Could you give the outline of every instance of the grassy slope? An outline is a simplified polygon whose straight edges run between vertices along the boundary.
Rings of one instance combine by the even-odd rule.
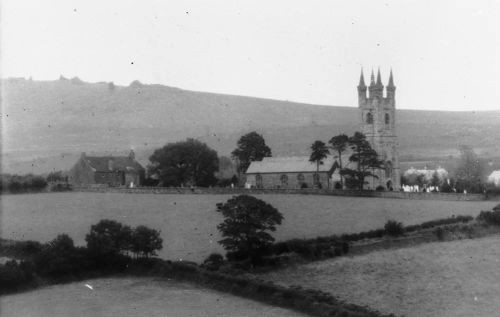
[[[143,224],[161,231],[164,247],[159,254],[162,258],[201,261],[212,252],[224,253],[217,241],[221,239],[216,227],[221,221],[221,215],[214,211],[216,203],[225,202],[232,195],[180,195],[73,193],[50,193],[31,195],[7,195],[2,197],[2,220],[0,224],[1,237],[18,240],[33,240],[45,242],[53,239],[60,233],[69,233],[78,245],[86,244],[84,238],[91,225],[102,219],[113,219],[132,226]],[[335,234],[360,232],[383,227],[387,220],[394,219],[408,225],[456,215],[470,215],[475,216],[482,210],[490,210],[496,203],[487,201],[475,202],[441,201],[419,201],[395,199],[289,195],[260,195],[256,197],[271,204],[283,213],[285,219],[274,235],[279,240],[298,238],[311,238]]]
[[[111,279],[98,279],[63,285],[52,286],[25,293],[0,297],[0,304],[2,308],[2,315],[9,316],[52,316],[56,317],[69,316],[137,316],[138,311],[143,316],[233,316],[235,311],[244,316],[306,316],[290,310],[263,304],[250,300],[180,282],[148,278],[115,278]],[[86,282],[94,287],[93,291],[85,287]]]
[[[358,128],[358,110],[353,107],[316,106],[290,102],[265,99],[188,91],[159,85],[109,88],[107,83],[92,84],[69,80],[49,81],[2,80],[2,115],[4,164],[10,169],[36,172],[69,168],[81,151],[115,151],[126,152],[133,146],[144,161],[156,146],[188,137],[197,137],[207,142],[221,154],[228,155],[235,146],[237,139],[245,132],[256,130],[263,134],[276,155],[308,154],[311,142],[317,139],[327,140],[332,136],[341,132],[351,133]],[[398,115],[400,150],[402,157],[408,159],[445,156],[455,154],[458,143],[470,143],[490,156],[500,156],[500,150],[495,140],[500,133],[500,112],[481,112],[475,113],[399,110]]]
[[[346,257],[308,264],[266,274],[264,277],[283,284],[292,284],[315,288],[330,292],[340,298],[359,305],[365,305],[383,312],[392,312],[397,315],[414,316],[496,316],[500,306],[497,296],[500,291],[500,274],[498,267],[500,235],[484,238],[478,239],[426,244],[418,247],[383,251],[350,258]]]

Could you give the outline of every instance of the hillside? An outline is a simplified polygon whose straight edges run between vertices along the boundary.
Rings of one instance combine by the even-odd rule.
[[[274,155],[308,154],[310,144],[317,139],[327,140],[332,136],[341,132],[351,133],[358,128],[358,110],[353,107],[321,106],[274,100],[189,91],[160,85],[145,85],[135,82],[128,87],[118,86],[107,83],[85,83],[77,78],[54,81],[36,81],[21,79],[2,79],[2,162],[4,172],[46,172],[52,169],[68,169],[81,152],[96,152],[127,153],[132,146],[141,160],[146,161],[153,149],[166,143],[192,137],[205,141],[222,155],[228,155],[234,148],[237,140],[243,133],[255,130],[263,134]],[[401,158],[406,161],[445,158],[456,153],[457,145],[463,143],[472,145],[485,156],[491,157],[500,156],[500,146],[497,141],[500,134],[500,111],[490,112],[455,112],[398,110],[398,128]]]

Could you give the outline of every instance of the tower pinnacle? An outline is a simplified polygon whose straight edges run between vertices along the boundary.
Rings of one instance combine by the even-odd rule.
[[[359,87],[366,87],[364,79],[363,70],[362,68],[361,70],[360,80],[359,83]]]
[[[375,79],[373,70],[372,68],[371,75],[370,86],[374,86],[375,84]]]
[[[393,75],[392,70],[391,68],[389,80],[387,87],[396,87],[394,86]]]
[[[377,80],[376,85],[378,86],[382,86],[381,76],[380,72],[380,68],[379,67],[377,74]]]

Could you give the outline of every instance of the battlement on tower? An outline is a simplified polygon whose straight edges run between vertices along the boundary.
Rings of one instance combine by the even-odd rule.
[[[374,178],[371,182],[371,189],[381,186],[388,188],[399,188],[400,184],[399,158],[397,152],[398,143],[397,142],[395,120],[396,122],[396,110],[395,94],[396,88],[394,84],[394,78],[391,70],[388,82],[385,87],[382,83],[380,70],[378,70],[376,80],[373,71],[371,73],[370,84],[368,87],[365,83],[363,71],[361,73],[358,89],[358,104],[360,111],[360,131],[366,136],[372,147],[378,154],[380,159],[384,161],[385,166],[384,170],[377,171],[378,178]]]

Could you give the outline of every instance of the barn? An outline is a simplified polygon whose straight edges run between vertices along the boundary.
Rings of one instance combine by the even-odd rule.
[[[69,180],[72,184],[80,186],[98,184],[103,184],[111,186],[124,186],[131,187],[140,186],[144,180],[145,174],[145,170],[135,159],[135,155],[132,150],[128,156],[87,156],[84,152],[69,172]]]

